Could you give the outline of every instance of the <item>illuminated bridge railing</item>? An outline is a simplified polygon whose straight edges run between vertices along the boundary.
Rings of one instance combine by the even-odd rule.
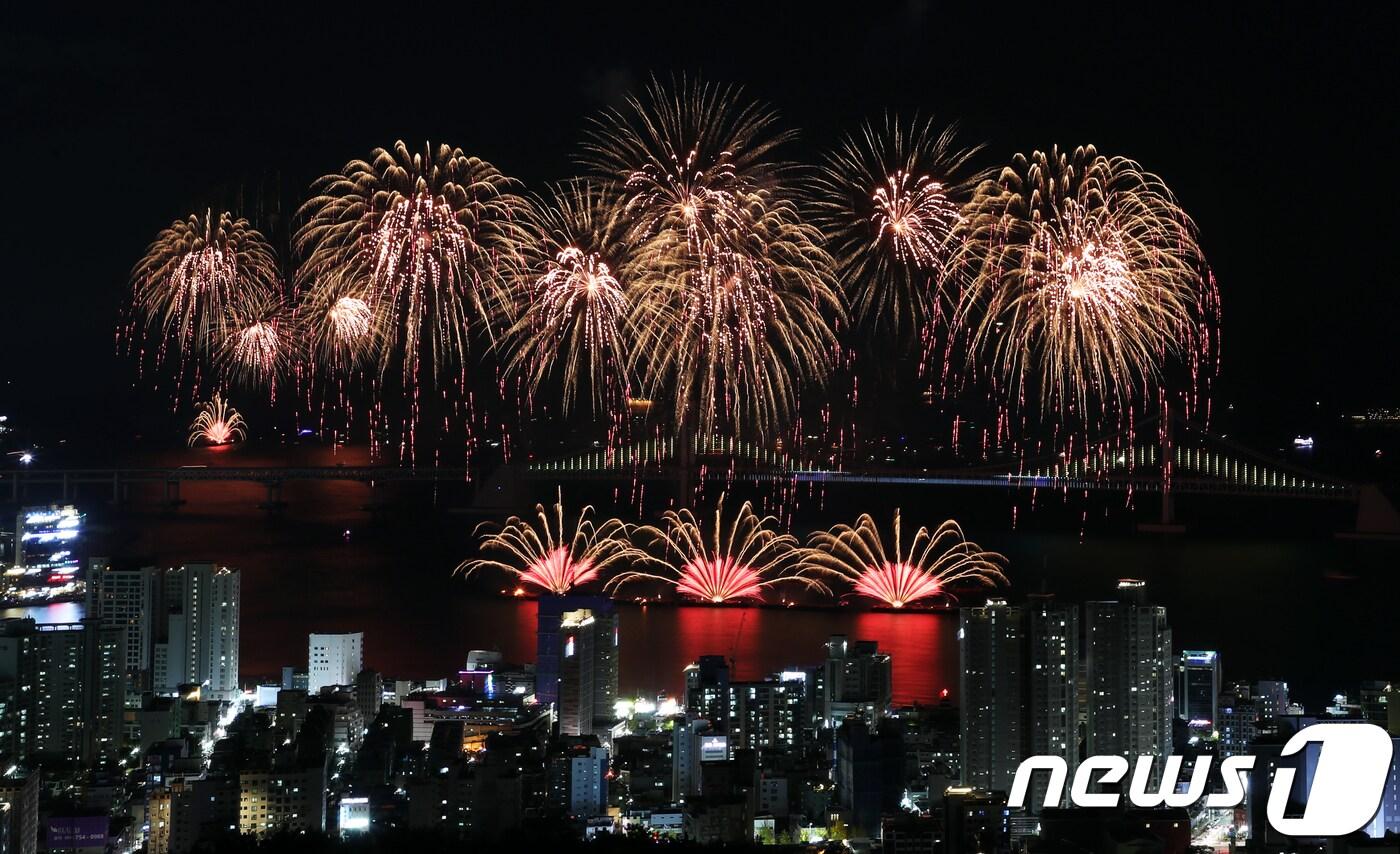
[[[1089,491],[1126,491],[1160,493],[1164,485],[1160,475],[1147,474],[1079,477],[1052,475],[1027,475],[956,471],[890,471],[850,472],[807,469],[803,470],[772,470],[708,471],[705,479],[724,482],[803,483],[830,485],[889,485],[967,487],[986,487],[1078,492]],[[1341,500],[1356,500],[1356,487],[1341,484],[1247,485],[1211,478],[1178,476],[1171,479],[1171,491],[1179,494],[1269,495]],[[558,467],[549,471],[530,470],[532,478],[571,481],[595,480],[613,473]],[[653,466],[634,470],[631,474],[642,479],[671,478],[675,473],[666,467]]]
[[[603,473],[608,472],[628,473],[642,468],[670,463],[676,459],[676,440],[672,438],[652,439],[615,449],[602,449],[572,456],[564,459],[531,463],[527,470],[532,474],[579,472]],[[748,464],[779,467],[790,470],[794,464],[792,458],[786,453],[762,446],[755,442],[722,437],[695,440],[696,454],[714,454],[736,457]]]
[[[1159,447],[1151,445],[1097,452],[1086,459],[1036,466],[1014,473],[984,468],[958,470],[882,469],[859,472],[828,470],[795,464],[788,455],[749,443],[723,440],[697,444],[697,452],[731,454],[743,467],[732,469],[717,466],[707,471],[707,479],[776,482],[907,484],[1025,488],[1060,490],[1103,490],[1159,492],[1164,488]],[[1314,474],[1226,454],[1206,448],[1175,447],[1170,489],[1179,493],[1285,495],[1354,500],[1357,494],[1355,485],[1323,478]],[[527,476],[538,479],[581,480],[624,474],[645,479],[671,476],[675,455],[674,439],[646,441],[623,449],[602,450],[553,461],[537,462],[528,466]]]
[[[1265,490],[1297,490],[1320,493],[1346,493],[1354,488],[1349,484],[1322,478],[1314,474],[1246,459],[1205,448],[1178,447],[1174,449],[1173,484],[1195,476],[1224,481],[1240,487]],[[1027,476],[1081,479],[1160,466],[1160,451],[1157,446],[1140,446],[1131,450],[1098,452],[1086,460],[1036,467],[1027,472]]]

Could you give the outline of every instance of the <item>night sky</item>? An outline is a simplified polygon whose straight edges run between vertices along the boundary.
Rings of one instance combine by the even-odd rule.
[[[1103,153],[1129,155],[1164,178],[1196,220],[1224,297],[1224,399],[1261,414],[1319,398],[1333,406],[1400,405],[1394,366],[1396,190],[1396,11],[1387,3],[1344,13],[1225,4],[1201,17],[1172,4],[1154,16],[1128,17],[1115,5],[1012,13],[999,4],[853,3],[839,16],[796,2],[762,12],[753,4],[655,4],[634,9],[467,4],[413,11],[390,4],[363,10],[346,3],[320,13],[229,3],[226,15],[197,20],[191,3],[179,14],[7,22],[0,37],[6,192],[0,244],[4,276],[0,401],[52,424],[99,411],[117,416],[146,398],[129,394],[135,368],[114,355],[113,334],[133,263],[160,228],[204,205],[232,207],[270,229],[300,201],[312,179],[393,140],[448,142],[487,159],[533,188],[571,174],[585,119],[655,74],[689,73],[744,85],[804,132],[797,155],[812,153],[864,119],[891,109],[960,121],[969,141],[986,141],[986,163],[999,164],[1018,151],[1093,142]]]

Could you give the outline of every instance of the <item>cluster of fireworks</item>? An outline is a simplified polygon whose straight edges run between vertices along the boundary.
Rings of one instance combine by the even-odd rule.
[[[767,590],[792,587],[828,595],[847,585],[851,594],[893,609],[956,601],[956,591],[1005,583],[1004,558],[969,541],[956,523],[948,520],[932,531],[922,526],[906,539],[898,509],[888,537],[870,515],[862,515],[854,526],[842,525],[814,533],[805,547],[794,535],[781,532],[774,516],[760,516],[749,501],[731,518],[725,518],[723,495],[708,520],[698,518],[689,510],[665,511],[659,525],[632,525],[615,518],[598,525],[592,519],[592,507],[585,507],[568,529],[561,497],[551,510],[537,505],[537,523],[513,516],[501,528],[482,532],[480,546],[483,556],[460,564],[459,571],[469,574],[486,569],[508,572],[522,585],[559,596],[605,576],[610,568],[618,567],[601,585],[614,595],[625,588],[672,588],[679,599],[716,604],[764,600]]]
[[[1007,411],[1037,412],[1050,421],[1100,428],[1138,407],[1161,404],[1213,367],[1219,301],[1192,222],[1160,179],[1126,158],[1101,156],[1091,147],[1019,155],[998,174],[973,168],[981,147],[960,144],[954,129],[889,117],[845,137],[812,169],[787,159],[794,135],[780,126],[777,113],[733,88],[684,81],[656,83],[591,123],[581,157],[588,174],[533,197],[491,164],[448,145],[395,143],[316,181],[281,259],[261,232],[228,212],[196,214],[163,230],[133,271],[134,346],[203,380],[270,390],[295,377],[300,402],[314,399],[310,388],[367,388],[378,410],[400,397],[403,421],[379,439],[411,454],[427,406],[452,399],[442,419],[469,418],[475,380],[523,401],[553,382],[562,389],[561,410],[586,404],[594,415],[620,424],[630,396],[656,401],[670,431],[683,436],[736,435],[771,441],[798,420],[802,392],[823,389],[856,334],[882,336],[903,345],[949,393],[979,384]],[[699,549],[684,537],[695,521],[677,516],[655,532],[674,549]],[[732,567],[715,566],[709,585],[751,587]],[[910,584],[891,559],[892,589]]]

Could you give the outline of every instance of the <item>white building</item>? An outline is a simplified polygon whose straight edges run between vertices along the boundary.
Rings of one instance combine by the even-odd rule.
[[[549,797],[551,805],[566,809],[571,816],[586,817],[603,815],[607,808],[607,773],[610,753],[603,747],[578,745],[550,759],[549,774]]]
[[[323,687],[354,685],[356,677],[362,669],[363,632],[331,634],[312,633],[309,637],[308,676],[308,694],[318,694]]]
[[[152,667],[154,688],[159,693],[174,694],[183,683],[201,684],[203,699],[232,701],[239,696],[239,648],[240,576],[237,570],[208,563],[192,563],[165,571],[163,592],[164,612],[167,616],[164,631],[156,630],[163,639],[154,644]]]

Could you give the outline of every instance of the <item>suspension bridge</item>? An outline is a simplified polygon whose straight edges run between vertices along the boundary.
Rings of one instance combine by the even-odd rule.
[[[832,486],[861,484],[1082,492],[1110,491],[1156,495],[1161,505],[1160,526],[1174,527],[1176,495],[1210,495],[1310,499],[1357,504],[1358,530],[1400,534],[1400,515],[1376,486],[1353,482],[1259,452],[1172,414],[1164,423],[1159,416],[1144,421],[1135,432],[1094,444],[1094,450],[1072,459],[1052,455],[947,468],[916,468],[878,465],[855,468],[827,467],[802,461],[779,449],[730,438],[696,439],[692,460],[714,461],[703,468],[702,476],[711,481],[811,483]],[[630,477],[648,480],[676,479],[682,462],[676,438],[646,440],[623,448],[597,450],[529,464],[526,470],[527,479],[557,481],[600,480]]]

